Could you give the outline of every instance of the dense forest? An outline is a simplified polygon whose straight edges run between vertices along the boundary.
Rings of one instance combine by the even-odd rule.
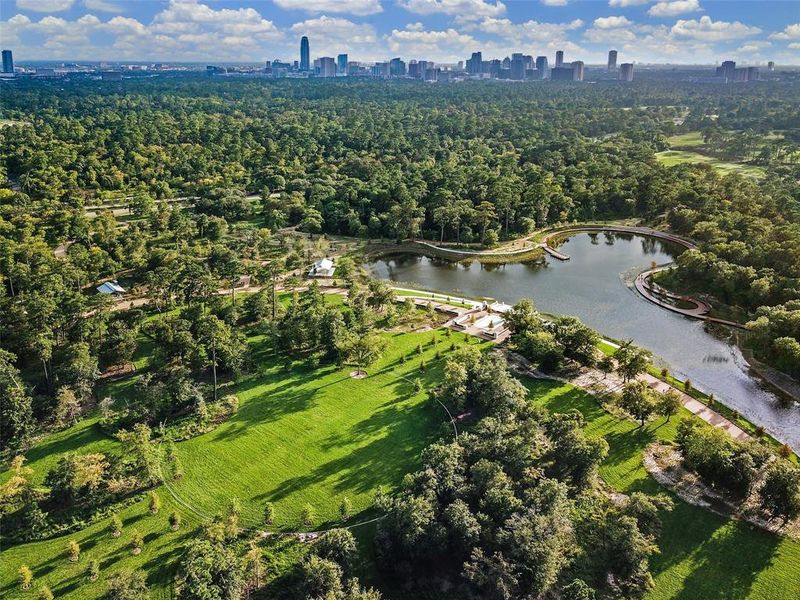
[[[208,433],[238,413],[239,397],[224,390],[234,381],[279,367],[287,378],[298,361],[307,372],[335,363],[362,375],[388,351],[386,330],[419,317],[411,301],[397,305],[388,285],[364,277],[352,256],[337,257],[338,304],[314,286],[294,294],[311,260],[327,256],[332,245],[366,240],[399,241],[409,238],[486,248],[548,227],[573,222],[626,218],[671,230],[697,241],[663,280],[672,286],[707,294],[749,320],[749,341],[759,357],[800,377],[800,169],[798,144],[800,96],[793,82],[731,88],[654,80],[623,88],[615,85],[425,85],[410,82],[222,80],[189,75],[109,83],[90,81],[19,81],[2,89],[0,131],[0,453],[10,468],[0,487],[0,511],[6,538],[15,544],[78,532],[110,516],[107,538],[118,539],[123,525],[116,513],[146,497],[152,516],[160,511],[159,485],[185,477],[174,444]],[[534,597],[554,592],[564,598],[641,597],[653,587],[650,566],[670,499],[634,492],[625,502],[609,501],[596,474],[609,449],[607,442],[585,436],[582,414],[533,408],[503,359],[457,343],[446,337],[401,355],[393,370],[413,360],[419,376],[406,381],[418,395],[436,368],[432,396],[470,418],[471,430],[453,441],[431,443],[396,495],[378,495],[374,508],[385,515],[374,536],[377,569],[396,586],[435,597],[438,586],[485,598]],[[182,598],[239,598],[263,587],[261,545],[244,546],[241,505],[234,497],[226,513],[213,516],[181,552],[175,588]],[[522,302],[508,316],[516,350],[546,372],[581,364],[613,371],[613,364],[597,357],[598,334],[569,316],[545,325],[531,303]],[[287,574],[287,597],[378,598],[353,576],[354,540],[346,530],[332,529]],[[688,467],[713,483],[736,490],[752,482],[771,455],[735,445],[686,424],[679,437]],[[708,165],[663,166],[655,157],[673,134],[700,130],[707,145],[726,144],[720,155],[761,165],[764,179],[721,174]],[[649,363],[646,351],[623,346],[614,358],[626,383],[618,409],[640,421],[679,412],[674,396],[653,394],[630,381]],[[46,434],[71,429],[91,413],[108,444],[102,452],[62,454],[35,474],[23,458]],[[800,509],[797,471],[776,461],[768,474],[773,514],[796,516]],[[149,593],[142,573],[121,571],[109,579],[109,598],[139,599]],[[94,289],[112,278],[124,284],[140,302],[124,308]],[[131,381],[123,401],[97,393],[117,377]],[[130,549],[137,557],[146,541],[135,528]],[[71,540],[67,560],[78,562],[82,548]],[[305,506],[301,524],[314,525],[314,506]],[[244,278],[259,289],[237,299]],[[275,506],[265,503],[264,524],[272,526]],[[30,586],[32,572],[22,564],[19,581]],[[339,510],[345,523],[352,509],[345,497]],[[171,532],[182,527],[178,512],[170,516]],[[89,579],[95,581],[100,567],[89,563]],[[449,556],[431,572],[432,559]]]
[[[629,89],[602,84],[590,86],[431,86],[361,82],[246,82],[185,77],[170,79],[141,79],[114,85],[91,82],[22,82],[3,91],[2,114],[16,124],[0,129],[0,175],[8,178],[0,194],[3,224],[2,272],[7,298],[43,283],[32,255],[72,240],[69,275],[61,262],[54,269],[71,289],[130,267],[154,266],[152,234],[210,232],[260,212],[260,225],[274,232],[291,225],[303,230],[366,237],[422,237],[444,241],[489,244],[558,223],[630,216],[667,226],[700,242],[700,251],[684,253],[670,278],[673,285],[707,293],[755,318],[753,345],[758,354],[795,376],[800,372],[800,326],[796,301],[800,293],[800,220],[797,149],[798,97],[794,83],[729,88],[651,81]],[[708,166],[662,167],[653,156],[674,132],[699,128],[711,150],[750,158],[768,171],[763,180],[721,175]],[[106,213],[91,222],[82,208],[116,198],[144,220],[120,236]],[[193,197],[201,223],[156,208],[154,200]],[[247,200],[247,193],[261,196],[261,211]],[[11,349],[25,356],[32,350],[11,341]]]

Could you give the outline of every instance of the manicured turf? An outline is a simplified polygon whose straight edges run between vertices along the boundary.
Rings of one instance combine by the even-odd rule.
[[[324,366],[314,370],[297,365],[288,373],[274,363],[269,349],[259,337],[251,340],[260,371],[239,382],[234,389],[242,403],[235,417],[210,433],[177,445],[186,475],[174,488],[182,500],[209,514],[224,510],[232,495],[242,501],[244,526],[257,525],[264,501],[276,502],[278,529],[299,529],[298,516],[306,502],[313,504],[319,517],[317,528],[334,519],[339,501],[346,495],[354,504],[353,523],[370,516],[369,505],[377,487],[392,488],[418,464],[420,450],[439,434],[447,435],[447,424],[440,407],[415,392],[409,380],[419,377],[431,384],[440,375],[429,333],[390,334],[391,344],[384,359],[369,370],[370,376],[362,381],[349,378],[350,370]],[[800,545],[678,501],[675,511],[665,515],[660,555],[651,562],[657,586],[651,599],[706,599],[751,598],[767,600],[800,597]],[[163,510],[156,516],[149,514],[144,500],[121,512],[126,527],[121,538],[114,540],[106,534],[107,519],[76,534],[6,549],[0,556],[0,598],[33,598],[35,592],[19,593],[15,573],[20,564],[30,564],[35,576],[34,589],[46,582],[59,598],[94,600],[104,592],[103,582],[89,583],[82,577],[89,559],[100,559],[104,576],[122,568],[145,568],[157,598],[168,598],[174,562],[201,519],[177,503],[162,486]],[[611,451],[601,470],[602,478],[619,491],[663,492],[642,467],[641,452],[653,439],[673,440],[679,418],[657,420],[640,429],[631,421],[610,415],[587,394],[568,385],[554,382],[526,380],[533,400],[556,412],[576,408],[586,416],[589,435],[606,437]],[[28,454],[38,482],[63,451],[106,451],[116,443],[102,434],[91,418],[72,428],[48,437]],[[371,525],[357,531],[365,556],[364,574],[369,578]],[[142,555],[134,558],[129,549],[130,533],[135,526],[146,538]],[[69,539],[79,541],[85,554],[78,563],[70,563],[64,553]],[[175,509],[183,515],[185,525],[176,534],[168,530],[167,517]],[[459,333],[446,340],[440,331],[439,350],[446,356],[450,342],[464,343]],[[416,346],[422,342],[427,370],[421,374]],[[126,383],[111,389],[123,395]],[[401,353],[409,358],[404,364],[399,361]]]
[[[443,409],[423,392],[415,394],[413,382],[419,376],[428,386],[440,377],[441,362],[434,357],[437,350],[445,357],[451,342],[467,343],[462,333],[447,338],[440,332],[386,334],[391,343],[384,358],[368,370],[370,376],[359,381],[348,376],[353,367],[338,368],[328,365],[315,369],[295,365],[288,373],[260,337],[249,339],[259,370],[230,388],[242,401],[237,415],[210,433],[176,445],[186,476],[172,485],[181,500],[180,505],[163,486],[158,490],[164,504],[159,515],[149,515],[145,499],[121,512],[126,528],[119,540],[107,535],[108,518],[75,534],[4,549],[0,558],[0,598],[30,598],[34,592],[21,593],[16,586],[17,568],[26,563],[34,570],[34,588],[47,583],[59,597],[92,600],[104,594],[103,578],[94,584],[82,576],[90,559],[99,559],[104,576],[119,569],[145,568],[158,596],[167,597],[176,557],[202,519],[186,507],[187,503],[204,513],[224,512],[232,496],[241,499],[243,526],[259,526],[265,501],[276,503],[276,529],[303,529],[298,516],[307,502],[314,506],[318,519],[314,529],[328,526],[335,520],[339,503],[346,495],[353,504],[353,524],[371,516],[369,509],[376,490],[396,488],[404,475],[418,466],[420,451],[439,435],[449,436],[449,423]],[[64,451],[107,451],[117,443],[103,435],[92,417],[69,429],[47,437],[27,455],[38,484]],[[143,554],[134,557],[129,550],[130,534],[135,526],[146,538]],[[78,563],[70,563],[65,556],[67,540],[78,540],[85,554]],[[185,524],[176,534],[168,530],[167,518],[174,509],[181,513]],[[130,384],[128,379],[106,389],[122,395]],[[427,344],[435,334],[440,340],[437,347]],[[422,358],[426,364],[425,372],[418,371]],[[417,344],[423,345],[423,355],[416,354]]]
[[[666,138],[671,148],[696,147],[703,146],[705,142],[702,134],[699,130],[677,135]]]
[[[754,166],[736,163],[725,162],[712,157],[695,152],[679,150],[668,150],[654,154],[657,160],[666,166],[672,166],[685,163],[697,164],[704,163],[709,164],[724,174],[735,172],[740,174],[758,178],[763,177],[765,173],[762,168]]]
[[[377,488],[397,484],[418,459],[417,454],[440,433],[444,412],[423,393],[414,393],[413,379],[423,375],[434,381],[434,347],[426,345],[432,334],[391,334],[389,352],[384,360],[368,370],[371,376],[357,381],[349,376],[351,368],[323,367],[314,371],[298,367],[287,373],[281,366],[267,366],[260,375],[235,387],[242,404],[236,416],[212,432],[180,444],[177,450],[187,476],[173,487],[178,495],[201,512],[211,515],[224,510],[232,495],[239,498],[243,507],[243,524],[259,525],[265,501],[275,502],[277,529],[307,529],[300,524],[300,514],[306,502],[315,507],[320,523],[334,520],[342,497],[349,497],[356,513],[369,507]],[[420,359],[414,350],[421,341],[425,347],[424,358],[432,366],[424,375],[418,371]],[[439,332],[439,349],[445,351],[445,337]],[[414,358],[398,363],[401,354]],[[259,349],[257,339],[254,344],[256,353],[269,349]]]
[[[657,588],[647,597],[654,600],[671,599],[719,600],[741,598],[780,600],[800,597],[800,542],[780,538],[741,522],[729,520],[702,509],[677,501],[675,510],[664,515],[664,529],[659,543],[662,553],[650,562]],[[616,417],[603,410],[589,395],[567,385],[555,386],[549,382],[527,380],[526,384],[532,392],[532,397],[555,412],[577,407],[587,419],[589,435],[605,437],[610,446],[609,455],[601,469],[602,478],[621,492],[643,491],[651,494],[665,491],[645,471],[641,458],[643,449],[655,439],[674,440],[679,419],[689,413],[684,410],[667,424],[661,417],[641,429],[634,422]]]

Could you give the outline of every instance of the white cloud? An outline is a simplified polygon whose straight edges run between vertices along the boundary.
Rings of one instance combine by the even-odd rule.
[[[800,43],[790,43],[788,46],[788,48],[793,49],[799,49],[800,51]]]
[[[645,4],[651,2],[651,0],[609,0],[608,4],[612,7],[616,7],[621,8],[640,5]]]
[[[556,7],[561,6],[565,6],[568,4],[568,0],[540,0],[542,4],[546,5],[547,6],[552,6]]]
[[[101,12],[118,14],[124,12],[124,8],[116,3],[105,0],[84,0],[84,5],[87,9]]]
[[[767,41],[761,41],[755,40],[746,43],[735,50],[736,53],[745,54],[758,54],[762,49],[771,47],[773,45]]]
[[[700,11],[702,10],[699,4],[699,0],[674,0],[670,1],[661,1],[657,3],[648,10],[649,15],[657,17],[669,17],[687,13]]]
[[[272,0],[279,7],[286,10],[300,10],[311,13],[321,13],[325,12],[334,13],[345,13],[359,16],[363,16],[377,14],[382,12],[383,8],[379,0]]]
[[[671,34],[677,37],[693,39],[705,42],[716,42],[740,39],[761,33],[761,28],[748,26],[738,21],[733,22],[713,21],[709,16],[704,16],[697,20],[678,20],[671,29]]]
[[[421,22],[416,22],[414,23],[410,23],[406,25],[405,29],[409,31],[420,31],[424,30],[424,24]]]
[[[634,23],[624,16],[610,16],[608,17],[601,17],[594,20],[594,27],[601,29],[610,29],[630,26]]]
[[[499,0],[399,0],[398,5],[410,12],[423,15],[444,14],[470,20],[485,17],[495,17],[506,13],[506,6]]]
[[[280,36],[280,32],[272,22],[263,18],[259,12],[252,8],[222,9],[216,10],[205,4],[201,4],[195,0],[171,0],[169,6],[155,16],[151,27],[154,32],[165,33],[198,33],[205,29],[210,29],[224,35],[258,34],[261,39],[271,38],[276,39]]]
[[[72,7],[76,0],[16,0],[16,4],[19,9],[37,12],[49,13],[66,11]]]
[[[313,56],[334,56],[343,52],[350,54],[350,59],[364,59],[373,58],[376,54],[381,55],[386,52],[379,43],[377,34],[373,26],[367,23],[355,23],[346,19],[322,15],[322,16],[293,24],[289,29],[294,36],[297,48],[299,43],[299,37],[303,35],[309,36],[311,43],[311,52]]]
[[[783,31],[774,33],[768,37],[772,38],[770,39],[787,40],[800,39],[800,23],[794,23],[786,26]]]
[[[446,30],[394,30],[385,37],[388,48],[392,55],[401,56],[408,60],[412,58],[429,59],[439,62],[453,62],[461,60],[471,52],[483,47],[476,39],[471,36],[450,28]]]

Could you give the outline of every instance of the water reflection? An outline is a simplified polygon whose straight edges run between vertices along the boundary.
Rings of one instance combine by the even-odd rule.
[[[644,299],[633,288],[633,281],[637,273],[652,263],[663,264],[671,262],[683,249],[679,246],[661,240],[628,234],[586,233],[573,236],[563,241],[560,248],[572,258],[566,263],[548,257],[530,263],[498,265],[463,264],[411,255],[393,256],[370,265],[373,273],[379,277],[439,291],[475,297],[489,297],[512,303],[524,298],[532,298],[540,310],[550,313],[575,315],[604,334],[617,339],[630,339],[653,352],[659,363],[672,369],[678,376],[690,379],[697,388],[715,395],[752,420],[761,424],[774,436],[800,449],[800,408],[781,408],[779,400],[748,373],[745,361],[735,346],[708,333],[703,322],[690,319],[655,306]]]

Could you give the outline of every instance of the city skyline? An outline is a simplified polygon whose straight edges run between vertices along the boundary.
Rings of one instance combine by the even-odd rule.
[[[132,1],[116,0],[0,0],[0,37],[4,48],[13,48],[17,62],[36,60],[80,60],[231,61],[296,60],[299,41],[304,34],[312,39],[311,58],[347,53],[350,60],[368,62],[385,61],[396,56],[454,63],[480,50],[488,57],[502,58],[516,52],[553,57],[558,49],[589,64],[606,64],[609,48],[617,49],[627,63],[717,64],[724,58],[747,64],[797,64],[800,53],[800,4],[787,2],[718,2],[703,0],[606,0],[585,3],[568,0],[533,0],[526,2],[483,0],[234,0],[222,2],[208,0]]]

